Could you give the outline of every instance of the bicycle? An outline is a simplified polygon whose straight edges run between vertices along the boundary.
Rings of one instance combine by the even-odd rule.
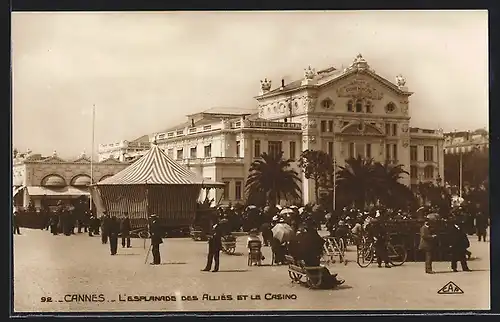
[[[357,263],[360,267],[365,268],[369,266],[373,262],[376,257],[375,244],[372,239],[369,243],[364,239],[364,243],[360,245],[357,250]],[[386,246],[388,255],[389,261],[393,266],[400,266],[404,264],[407,258],[407,252],[404,246],[399,244],[393,245],[389,238]]]
[[[323,256],[328,258],[327,261],[329,264],[330,262],[335,263],[334,257],[339,256],[339,262],[342,263],[347,264],[347,261],[345,259],[345,251],[346,247],[343,238],[329,237],[324,237],[325,242],[323,246],[324,250],[324,254]]]

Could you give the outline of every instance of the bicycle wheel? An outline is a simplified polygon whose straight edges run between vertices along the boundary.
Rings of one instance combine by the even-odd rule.
[[[360,267],[365,268],[369,266],[372,262],[374,258],[374,252],[373,248],[369,246],[366,246],[359,249],[357,255],[357,263]]]
[[[147,231],[142,231],[138,233],[138,236],[141,238],[146,239],[150,237],[149,234],[149,232]]]
[[[405,263],[405,262],[407,258],[407,252],[405,248],[401,245],[389,245],[388,248],[388,256],[390,261],[393,266],[400,266]]]

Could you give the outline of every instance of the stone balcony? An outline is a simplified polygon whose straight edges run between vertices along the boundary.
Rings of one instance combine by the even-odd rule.
[[[180,160],[176,160],[176,161],[188,166],[191,165],[203,165],[226,164],[230,164],[243,165],[244,163],[244,158],[232,157],[209,157],[205,158],[187,158]]]
[[[241,120],[243,121],[238,121],[231,124],[231,128],[254,128],[273,129],[296,130],[301,130],[302,125],[299,123],[284,122],[262,121],[261,120],[257,121],[245,120]]]

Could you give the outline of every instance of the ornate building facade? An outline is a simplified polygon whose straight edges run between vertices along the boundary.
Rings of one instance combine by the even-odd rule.
[[[91,181],[91,172],[90,159],[84,154],[75,160],[65,160],[57,156],[55,151],[52,156],[45,157],[29,152],[28,153],[16,154],[13,160],[13,176],[14,198],[14,205],[26,207],[31,203],[36,207],[40,207],[41,198],[45,197],[50,203],[55,204],[58,200],[78,197],[82,195],[88,195],[88,186]],[[92,171],[93,181],[97,182],[113,175],[127,167],[129,163],[110,158],[99,162],[92,163]]]
[[[342,166],[348,158],[359,156],[403,165],[411,175],[402,182],[408,185],[421,181],[433,181],[443,176],[443,133],[439,130],[429,130],[410,127],[410,97],[413,93],[408,90],[405,79],[399,74],[394,84],[374,72],[362,56],[358,55],[350,66],[342,71],[332,67],[317,71],[310,67],[305,70],[303,79],[286,84],[282,79],[280,86],[273,89],[271,81],[267,79],[261,80],[261,92],[256,96],[257,110],[211,110],[188,116],[187,122],[160,133],[149,135],[150,141],[155,140],[168,154],[200,175],[210,179],[225,183],[227,188],[223,191],[212,191],[209,197],[227,202],[243,202],[245,182],[251,163],[263,152],[274,153],[282,150],[286,158],[297,159],[302,151],[307,149],[322,150],[328,153],[335,159],[338,166]],[[314,200],[314,188],[312,183],[303,178],[302,191],[304,204]],[[299,171],[295,161],[291,166]]]

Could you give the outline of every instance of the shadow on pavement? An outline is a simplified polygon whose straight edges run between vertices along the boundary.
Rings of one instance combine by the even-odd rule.
[[[235,269],[231,270],[219,270],[218,272],[228,273],[231,272],[248,272],[248,270],[244,269]]]

